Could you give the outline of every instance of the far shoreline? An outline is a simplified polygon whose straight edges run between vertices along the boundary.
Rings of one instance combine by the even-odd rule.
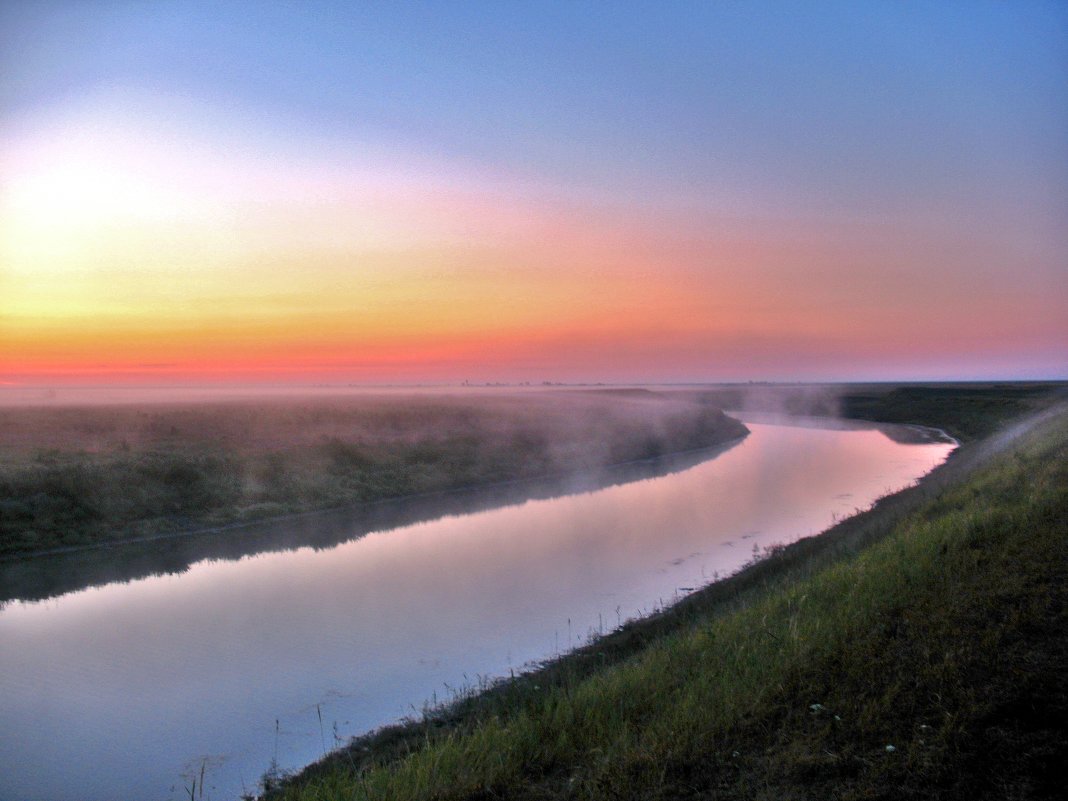
[[[562,482],[580,478],[598,479],[598,475],[585,472],[561,472],[527,477],[522,477],[396,496],[390,496],[364,501],[241,521],[220,525],[158,534],[141,537],[101,542],[33,552],[21,555],[0,557],[0,566],[23,560],[89,551],[118,549],[126,546],[205,535],[224,534],[265,525],[273,525],[348,512],[354,513],[378,506],[435,498],[442,498],[511,487],[534,486],[548,482]],[[601,465],[598,470],[608,472],[634,466],[654,466],[661,462],[711,452],[710,459],[722,451],[742,442],[748,436],[748,432],[733,439],[664,454]],[[528,499],[537,499],[539,495],[531,495]]]

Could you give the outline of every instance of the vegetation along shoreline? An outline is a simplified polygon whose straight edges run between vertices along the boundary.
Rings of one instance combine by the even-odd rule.
[[[647,392],[635,398],[580,393],[545,394],[538,396],[443,397],[326,399],[164,407],[149,412],[139,408],[0,409],[0,562],[109,546],[232,531],[250,523],[281,522],[370,504],[507,484],[582,475],[732,442],[748,433],[746,427],[703,400]],[[18,431],[49,430],[63,448],[18,442]]]
[[[1068,752],[1064,728],[1068,643],[1065,584],[1052,577],[1067,578],[1068,403],[1056,387],[1022,414],[1017,403],[1001,403],[1002,417],[988,414],[990,395],[977,404],[959,403],[955,419],[933,416],[930,422],[964,434],[965,443],[923,480],[817,536],[775,550],[736,575],[703,588],[656,615],[630,622],[564,657],[425,713],[423,718],[370,733],[290,778],[270,769],[263,779],[267,797],[291,799],[376,798],[951,798],[1056,797],[1053,768]]]

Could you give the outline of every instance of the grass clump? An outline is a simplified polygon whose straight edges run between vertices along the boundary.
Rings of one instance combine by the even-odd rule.
[[[514,683],[450,720],[446,712],[400,748],[344,752],[285,787],[277,796],[292,801],[335,799],[754,798],[1054,798],[1060,790],[1057,768],[1068,753],[1068,535],[1068,415],[1062,411],[976,473],[899,520],[886,536],[862,549],[826,548],[717,603],[698,614],[675,612],[675,625],[654,630],[646,642],[594,669],[560,669]]]

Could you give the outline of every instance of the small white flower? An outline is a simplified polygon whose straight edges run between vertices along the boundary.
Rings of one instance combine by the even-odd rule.
[[[888,744],[885,749],[887,753],[891,753],[896,751],[896,747],[891,744]]]
[[[810,709],[814,712],[820,712],[825,708],[822,704],[818,703],[810,704]]]

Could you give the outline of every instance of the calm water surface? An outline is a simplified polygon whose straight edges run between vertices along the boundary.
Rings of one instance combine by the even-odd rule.
[[[801,427],[748,422],[752,434],[738,446],[684,472],[579,494],[376,532],[321,552],[308,549],[194,564],[187,572],[86,589],[45,601],[8,603],[0,612],[0,799],[31,801],[187,799],[192,778],[205,770],[205,799],[231,799],[254,787],[274,756],[283,767],[298,767],[318,757],[338,733],[343,738],[417,712],[427,700],[485,676],[500,676],[578,644],[592,631],[607,629],[740,567],[757,550],[815,533],[886,493],[906,486],[946,458],[952,445],[897,443],[878,430]]]

